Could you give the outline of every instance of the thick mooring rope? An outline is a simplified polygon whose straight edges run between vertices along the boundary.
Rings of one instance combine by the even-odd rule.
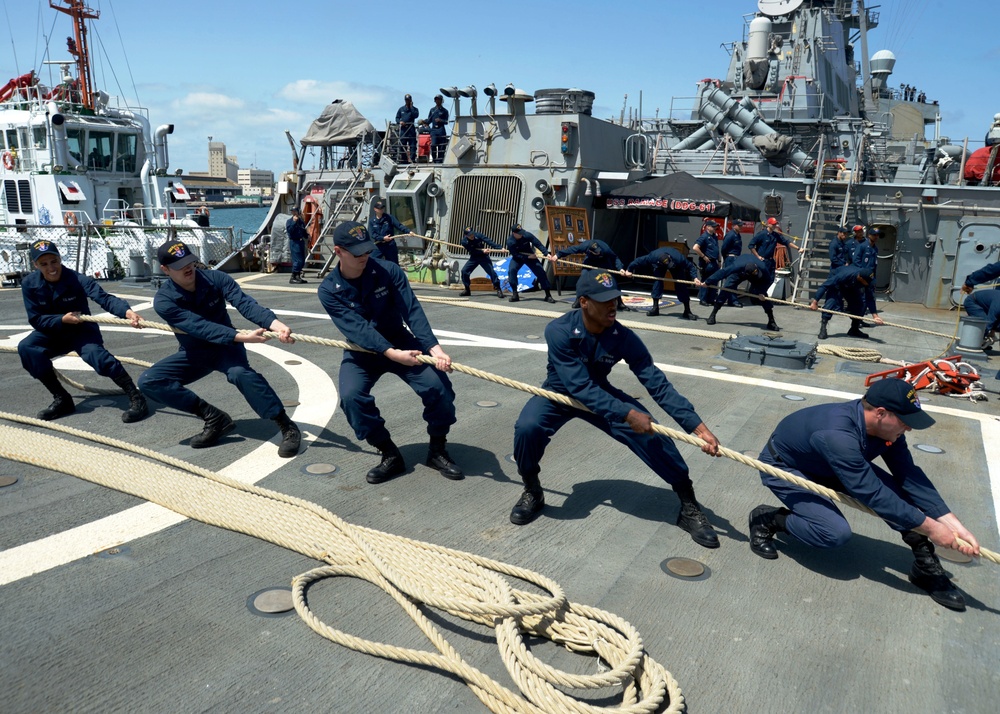
[[[618,689],[621,702],[613,711],[628,712],[681,711],[685,699],[672,675],[646,653],[641,636],[627,621],[609,612],[568,601],[559,584],[538,573],[483,557],[350,524],[316,504],[236,480],[125,442],[17,415],[0,413],[0,418],[55,430],[157,460],[161,465],[130,455],[10,426],[0,426],[0,457],[71,475],[148,500],[190,518],[272,542],[329,564],[296,577],[292,582],[295,608],[313,630],[341,645],[374,656],[439,668],[462,678],[478,698],[494,712],[604,712],[610,710],[580,701],[555,687],[589,690]],[[321,622],[309,609],[307,595],[309,584],[336,575],[364,579],[382,588],[406,611],[439,652],[398,647],[353,636]],[[424,613],[424,605],[494,629],[502,660],[521,693],[514,692],[465,662]],[[611,669],[584,676],[556,669],[537,659],[523,640],[526,635],[544,637],[575,652],[599,656]],[[547,596],[515,588],[505,576],[533,584]]]

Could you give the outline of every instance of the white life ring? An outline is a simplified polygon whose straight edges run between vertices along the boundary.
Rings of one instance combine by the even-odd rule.
[[[15,162],[12,152],[8,151],[4,151],[2,155],[2,162],[5,169],[9,170],[13,170]]]

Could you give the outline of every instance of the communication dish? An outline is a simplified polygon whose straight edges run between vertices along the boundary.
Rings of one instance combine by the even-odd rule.
[[[771,17],[776,17],[786,15],[796,10],[802,5],[804,0],[758,0],[758,7],[761,13]]]

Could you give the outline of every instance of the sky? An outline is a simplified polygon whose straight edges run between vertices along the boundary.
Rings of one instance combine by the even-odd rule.
[[[743,38],[744,16],[756,12],[757,0],[506,0],[502,2],[346,2],[335,0],[293,4],[266,0],[172,0],[167,4],[142,0],[89,0],[89,7],[101,13],[89,34],[97,86],[148,109],[151,125],[175,124],[169,139],[170,170],[207,171],[209,135],[225,144],[241,165],[280,172],[291,169],[293,155],[284,132],[300,140],[313,119],[335,98],[349,99],[380,130],[393,118],[407,92],[425,117],[440,87],[476,85],[484,108],[483,86],[512,84],[531,93],[542,88],[572,87],[595,91],[594,116],[607,118],[639,113],[640,99],[643,118],[667,114],[673,97],[692,97],[701,78],[725,78],[730,56],[722,45]],[[869,55],[888,48],[898,57],[889,85],[913,84],[942,105],[942,133],[958,144],[968,135],[971,148],[979,148],[1000,104],[995,75],[1000,63],[1000,36],[988,29],[976,37],[971,34],[995,18],[995,0],[885,0],[878,6],[870,0],[867,5],[879,13],[879,26],[869,33]],[[34,68],[48,84],[51,70],[41,61],[67,58],[65,38],[73,33],[69,17],[50,9],[48,0],[1,0],[0,83]]]

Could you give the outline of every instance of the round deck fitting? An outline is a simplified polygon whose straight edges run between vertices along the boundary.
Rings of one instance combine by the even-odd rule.
[[[536,335],[526,335],[526,339],[540,339],[540,336]]]
[[[327,463],[314,463],[303,466],[300,470],[303,473],[309,475],[327,475],[335,473],[338,467],[335,465]]]
[[[516,464],[516,460],[514,454],[509,454],[504,457],[506,461],[508,461]]]
[[[483,400],[475,402],[476,406],[484,408],[491,408],[499,406],[499,402],[494,401],[490,400]]]
[[[690,581],[695,580],[704,580],[711,576],[710,568],[699,561],[682,557],[675,557],[673,558],[668,558],[661,562],[660,567],[663,572],[678,579]]]
[[[296,400],[289,399],[287,400],[282,400],[281,404],[284,407],[293,407],[297,406],[301,403]]]
[[[962,564],[968,563],[972,561],[972,557],[964,554],[959,551],[948,548],[938,548],[934,551],[939,557],[941,559],[955,563]]]
[[[0,488],[11,486],[15,484],[19,480],[18,477],[11,476],[5,475],[0,475]]]
[[[784,399],[792,401],[805,401],[805,397],[800,395],[792,394],[786,394],[782,395]]]
[[[275,587],[261,590],[249,596],[246,603],[247,608],[254,614],[263,617],[278,617],[285,616],[294,610],[291,587]]]
[[[923,452],[931,454],[944,454],[945,450],[939,447],[933,445],[925,444],[915,444],[914,448]]]
[[[128,555],[130,552],[130,548],[124,545],[120,545],[103,550],[96,553],[97,557],[108,559]]]
[[[728,371],[729,368],[725,366],[721,365],[712,365],[711,368],[716,371]]]

